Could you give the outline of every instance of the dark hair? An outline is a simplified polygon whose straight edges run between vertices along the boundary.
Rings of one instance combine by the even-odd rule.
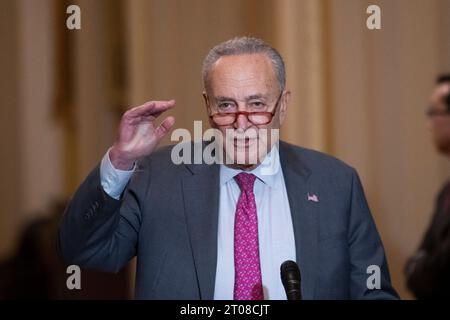
[[[449,83],[450,85],[450,73],[448,74],[443,74],[437,77],[436,84],[440,84]],[[450,111],[450,92],[445,98],[444,100],[447,106],[448,111]]]

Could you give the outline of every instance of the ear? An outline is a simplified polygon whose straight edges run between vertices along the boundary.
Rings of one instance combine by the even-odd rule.
[[[206,92],[205,89],[202,93],[202,94],[204,101],[206,109],[208,113],[209,115],[211,110],[210,107],[210,103]]]
[[[204,101],[208,117],[208,120],[211,127],[214,127],[214,124],[209,116],[211,113],[210,102],[207,94],[206,91],[203,91],[202,94]]]
[[[287,114],[288,107],[290,103],[291,98],[291,94],[290,90],[285,90],[282,97],[281,96],[280,107],[280,111],[279,120],[280,126],[281,126],[285,119]]]

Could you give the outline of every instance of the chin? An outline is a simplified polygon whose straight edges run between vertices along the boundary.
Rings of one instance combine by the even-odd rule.
[[[224,146],[224,153],[226,157],[225,164],[234,165],[240,165],[249,166],[256,165],[262,162],[267,154],[271,151],[272,145],[268,143],[267,139],[263,139],[259,138],[253,139],[244,139],[240,140],[234,139],[227,140]]]
[[[228,163],[226,164],[237,165],[242,165],[249,166],[254,165],[258,163],[258,153],[251,150],[250,151],[248,147],[245,147],[241,148],[235,148],[234,153],[235,154],[227,154],[227,159],[230,159]]]
[[[258,146],[257,148],[258,139],[250,139],[227,139],[224,145],[224,153],[226,157],[225,164],[234,165],[251,165],[257,163],[258,153]]]

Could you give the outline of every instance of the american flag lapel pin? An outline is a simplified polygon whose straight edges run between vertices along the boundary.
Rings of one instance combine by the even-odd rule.
[[[319,199],[317,195],[315,194],[310,194],[308,191],[307,196],[307,200],[310,201],[317,202],[315,203],[319,202]]]

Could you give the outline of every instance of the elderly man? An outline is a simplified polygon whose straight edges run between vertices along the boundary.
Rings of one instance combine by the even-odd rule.
[[[155,118],[176,104],[172,101],[153,101],[127,111],[121,121],[117,140],[77,191],[67,209],[61,224],[58,243],[61,254],[67,262],[114,272],[119,270],[133,257],[137,255],[136,297],[140,299],[287,299],[280,277],[280,265],[287,260],[296,261],[300,267],[302,296],[306,299],[390,299],[398,297],[391,285],[384,250],[366,201],[356,170],[335,159],[323,154],[277,141],[276,135],[266,135],[279,129],[286,118],[290,97],[285,85],[285,66],[277,51],[259,39],[243,37],[230,40],[216,46],[208,54],[203,63],[204,98],[211,125],[219,134],[223,132],[221,147],[226,159],[223,163],[193,163],[174,164],[172,146],[155,150],[158,143],[174,125],[174,117],[168,117],[158,126],[153,125]]]
[[[450,283],[450,182],[446,182],[437,198],[434,215],[430,225],[417,252],[408,262],[406,266],[407,285],[417,298],[421,299],[440,298],[448,298],[450,294],[448,290]],[[429,126],[432,136],[433,142],[438,152],[448,157],[450,156],[450,74],[438,77],[436,85],[431,97],[431,105],[427,111]]]

